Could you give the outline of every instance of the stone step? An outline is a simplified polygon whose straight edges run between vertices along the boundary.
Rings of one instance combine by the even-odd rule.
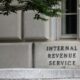
[[[37,69],[23,68],[13,68],[15,69],[10,68],[8,69],[0,69],[0,79],[21,79],[19,80],[24,79],[52,79],[57,80],[57,79],[61,80],[65,80],[63,79],[68,80],[80,80],[80,69]]]

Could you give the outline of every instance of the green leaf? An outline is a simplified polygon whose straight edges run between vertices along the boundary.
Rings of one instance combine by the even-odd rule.
[[[14,13],[16,13],[18,9],[19,10],[26,11],[30,10],[37,11],[38,14],[35,14],[34,20],[35,19],[39,20],[37,19],[47,20],[45,18],[40,16],[40,14],[43,14],[50,17],[57,16],[58,16],[58,13],[61,13],[61,9],[56,7],[56,5],[60,5],[58,4],[63,0],[15,0],[18,2],[18,6],[12,5],[11,5],[14,0],[0,0],[0,5],[1,3],[0,10],[0,14],[8,15],[13,12]]]

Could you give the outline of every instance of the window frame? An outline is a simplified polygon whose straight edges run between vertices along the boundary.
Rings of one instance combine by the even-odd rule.
[[[79,22],[78,9],[78,4],[80,3],[79,0],[77,0],[77,14],[76,12],[77,16],[77,34],[64,34],[63,36],[62,31],[62,25],[65,25],[63,21],[62,23],[62,14],[61,17],[57,17],[56,20],[56,31],[57,29],[56,34],[56,40],[65,39],[77,39],[78,38],[79,30]],[[61,5],[62,7],[62,4]]]

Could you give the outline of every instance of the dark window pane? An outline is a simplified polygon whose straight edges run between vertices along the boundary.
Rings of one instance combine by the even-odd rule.
[[[66,13],[76,13],[77,11],[77,0],[66,0]]]
[[[77,15],[73,15],[69,14],[71,15],[66,15],[66,34],[76,34],[77,32]],[[66,13],[77,13],[77,0],[66,0]]]
[[[76,34],[77,32],[77,16],[75,15],[67,15],[66,18],[66,34]]]

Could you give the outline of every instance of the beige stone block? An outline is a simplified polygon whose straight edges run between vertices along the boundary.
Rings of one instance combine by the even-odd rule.
[[[21,21],[20,23],[21,19],[20,21],[21,17],[20,19],[21,15],[21,11],[18,11],[16,15],[16,13],[11,13],[11,14],[7,16],[8,15],[3,16],[5,15],[0,15],[0,39],[2,40],[5,39],[3,40],[7,39],[9,40],[10,39],[21,39]]]
[[[50,32],[49,33],[50,23],[49,20],[46,21],[42,21],[42,20],[34,20],[35,12],[31,11],[25,12],[23,15],[25,17],[23,18],[23,25],[24,25],[24,39],[29,40],[30,39],[31,40],[31,39],[34,39],[34,40],[45,40],[45,39],[49,39],[49,34]],[[45,18],[50,19],[46,17]],[[44,17],[44,16],[43,16]]]
[[[35,59],[34,62],[35,60],[35,67],[38,68],[50,68],[59,69],[57,68],[62,69],[60,68],[65,69],[79,69],[80,67],[80,42],[76,41],[56,41],[52,42],[39,42],[35,43],[35,57],[34,55]]]
[[[0,43],[0,68],[31,68],[32,66],[32,43]]]

